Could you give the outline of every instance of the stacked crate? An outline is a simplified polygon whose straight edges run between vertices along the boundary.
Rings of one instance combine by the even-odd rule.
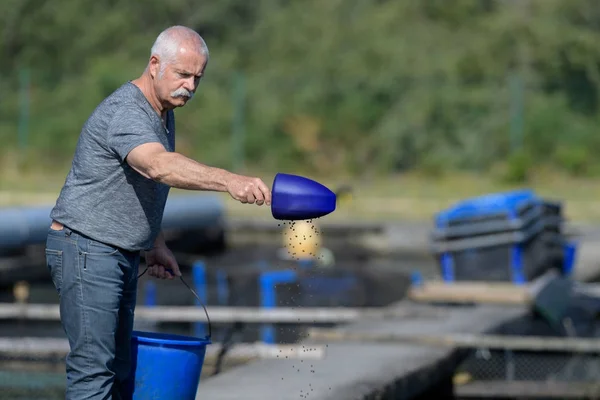
[[[563,221],[562,208],[560,203],[548,201],[539,197],[532,190],[518,190],[492,194],[468,199],[438,213],[435,217],[435,228],[432,233],[432,251],[438,260],[444,281],[509,281],[519,284],[531,281],[552,268],[563,272],[570,268],[565,264],[565,249],[567,245],[562,229]]]

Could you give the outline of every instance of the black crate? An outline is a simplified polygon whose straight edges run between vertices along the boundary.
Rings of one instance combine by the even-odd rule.
[[[439,261],[442,274],[445,281],[509,281],[522,283],[537,278],[552,267],[562,271],[564,238],[552,229],[547,229],[543,220],[538,220],[536,224],[530,225],[526,231],[515,231],[467,238],[456,240],[441,240],[433,243],[432,250]]]
[[[432,253],[438,258],[442,274],[446,281],[459,280],[479,280],[525,282],[535,278],[552,268],[563,270],[565,239],[562,235],[562,203],[541,199],[528,190],[519,190],[511,192],[494,194],[467,200],[436,215],[436,226],[431,235]]]

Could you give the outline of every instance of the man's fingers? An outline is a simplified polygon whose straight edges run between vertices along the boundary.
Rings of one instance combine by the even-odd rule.
[[[174,277],[173,276],[164,266],[160,265],[153,265],[148,268],[148,273],[149,275],[159,279],[171,279]]]
[[[175,260],[171,260],[171,261],[168,266],[170,274],[173,276],[177,276],[178,277],[182,275],[178,264]]]
[[[156,277],[156,267],[153,265],[152,265],[148,267],[148,274],[151,276]]]
[[[171,270],[167,269],[169,268],[165,266],[162,266],[160,267],[161,271],[161,278],[164,279],[173,279],[173,275]]]
[[[173,269],[175,276],[179,277],[183,275],[182,274],[178,265],[176,264],[174,268]]]
[[[237,176],[228,186],[228,190],[232,197],[244,204],[254,204],[261,205],[265,204],[270,205],[272,201],[271,195],[272,197],[271,191],[267,185],[259,178],[255,177],[251,178],[242,176]]]
[[[269,205],[271,204],[271,192],[264,182],[260,181],[258,188],[259,188],[262,193],[266,204]]]
[[[253,194],[256,200],[256,204],[260,206],[260,205],[264,204],[264,198],[263,194],[260,189],[261,188],[255,187],[253,191]]]

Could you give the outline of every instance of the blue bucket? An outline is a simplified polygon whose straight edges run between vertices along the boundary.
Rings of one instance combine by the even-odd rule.
[[[179,335],[161,333],[133,331],[131,343],[132,358],[133,366],[129,377],[122,387],[121,394],[123,400],[195,400],[197,390],[204,361],[207,345],[211,344],[211,340],[207,338],[202,339]]]

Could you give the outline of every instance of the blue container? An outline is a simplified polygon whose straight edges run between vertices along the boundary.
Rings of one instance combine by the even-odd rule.
[[[211,343],[210,338],[200,339],[186,336],[160,333],[134,331],[131,339],[133,367],[130,376],[124,385],[121,395],[124,400],[195,400],[207,346]]]
[[[543,217],[544,213],[544,202],[530,190],[518,190],[506,192],[489,194],[465,200],[439,213],[435,217],[436,230],[433,234],[437,239],[462,237],[524,229],[529,225]]]
[[[279,220],[307,220],[324,216],[334,211],[336,207],[336,194],[323,185],[315,181],[301,176],[279,173],[275,177],[272,187],[272,198],[271,209],[273,217]]]
[[[526,282],[538,276],[550,268],[563,268],[564,250],[563,252],[564,239],[561,234],[561,224],[560,207],[550,203],[535,195],[533,191],[526,189],[486,195],[465,200],[435,215],[436,228],[432,235],[434,252],[439,258],[443,279],[447,281],[467,280],[510,281],[518,284]]]

